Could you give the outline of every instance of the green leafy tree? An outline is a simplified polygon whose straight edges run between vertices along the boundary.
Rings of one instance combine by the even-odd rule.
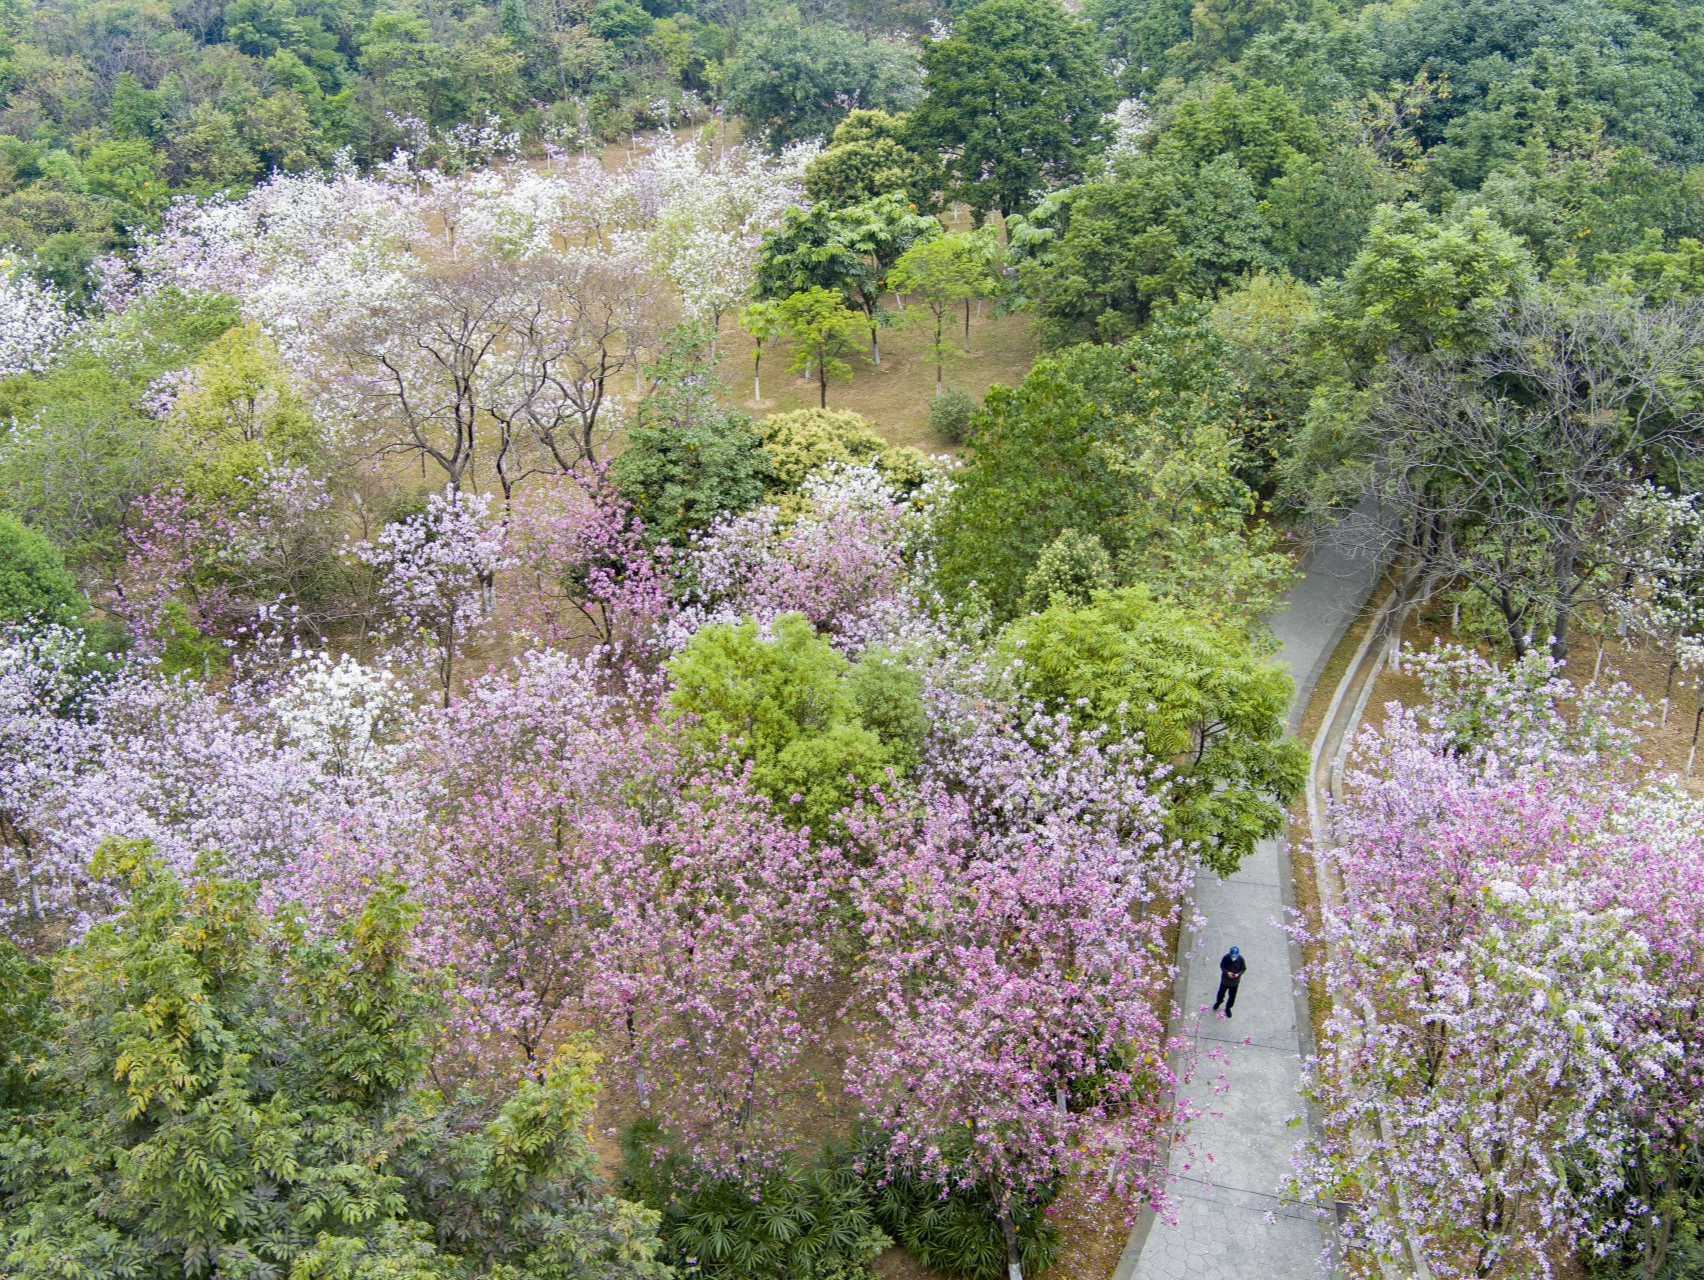
[[[1157,306],[1182,294],[1209,295],[1247,273],[1273,264],[1269,232],[1253,182],[1230,156],[1219,157],[1193,171],[1177,157],[1153,156],[1128,169],[1120,179],[1089,184],[1063,194],[1053,215],[1056,234],[1019,262],[1021,292],[1032,301],[1042,338],[1051,345],[1084,340],[1116,341],[1129,336],[1149,320]]]
[[[658,1209],[664,1216],[663,1234],[683,1272],[709,1280],[848,1280],[870,1274],[872,1261],[893,1242],[877,1226],[864,1182],[849,1152],[830,1151],[821,1165],[801,1169],[789,1161],[765,1173],[756,1189],[735,1180],[710,1180],[667,1148],[666,1136],[652,1123],[643,1121],[623,1135],[622,1191]]]
[[[70,624],[83,617],[88,607],[57,548],[41,534],[0,511],[0,626],[19,623]]]
[[[930,347],[936,368],[936,397],[944,391],[944,365],[954,346],[947,330],[947,317],[959,304],[964,307],[964,348],[969,350],[970,308],[975,300],[996,296],[1001,283],[996,267],[1000,248],[990,227],[975,231],[950,233],[917,241],[899,257],[887,279],[896,292],[921,297],[933,326]]]
[[[653,537],[678,543],[694,530],[705,528],[720,515],[742,511],[757,503],[763,495],[763,455],[758,441],[744,420],[726,416],[677,424],[661,420],[632,428],[623,452],[611,463],[611,478]]]
[[[1321,310],[1331,341],[1352,359],[1370,367],[1392,347],[1408,354],[1470,352],[1488,342],[1506,303],[1519,296],[1534,278],[1530,256],[1520,241],[1479,210],[1471,210],[1460,222],[1440,221],[1416,204],[1379,209],[1360,251],[1340,281],[1323,289]]]
[[[1045,549],[1068,529],[1098,536],[1110,556],[1117,585],[1143,584],[1153,595],[1180,603],[1226,627],[1247,630],[1275,601],[1292,572],[1270,533],[1254,520],[1259,504],[1245,480],[1244,393],[1226,369],[1227,354],[1201,308],[1179,309],[1123,347],[1080,345],[1039,361],[1017,389],[991,389],[972,444],[972,458],[938,524],[938,581],[955,598],[982,594],[997,618],[1011,618],[1023,604],[1025,586]]]
[[[959,17],[950,36],[927,44],[922,55],[928,95],[911,116],[910,127],[918,142],[943,154],[951,196],[968,204],[979,216],[995,209],[1004,216],[1029,205],[1041,191],[1079,181],[1105,141],[1104,117],[1113,104],[1114,92],[1094,29],[1053,0],[982,0]]]
[[[1179,101],[1154,146],[1158,154],[1193,170],[1227,155],[1233,159],[1261,192],[1299,157],[1312,158],[1325,154],[1326,144],[1318,124],[1306,115],[1294,98],[1279,86],[1253,81],[1242,85],[1218,84],[1206,93]]]
[[[43,1092],[31,1079],[31,1066],[46,1055],[52,1030],[51,997],[51,966],[30,956],[10,941],[0,941],[0,1132],[5,1132],[24,1112],[38,1110],[45,1100]]]
[[[907,44],[864,36],[818,16],[805,17],[791,7],[782,9],[743,39],[726,69],[722,85],[725,100],[751,131],[777,151],[788,143],[828,135],[853,107],[903,112],[914,105],[920,94],[920,79],[915,55]]]
[[[254,887],[223,879],[211,863],[189,884],[164,869],[144,842],[105,846],[95,868],[128,886],[128,905],[62,954],[53,977],[50,1027],[7,1018],[7,1055],[52,1045],[34,1064],[26,1107],[0,1137],[0,1246],[7,1275],[29,1280],[85,1275],[287,1274],[295,1277],[465,1280],[498,1274],[574,1280],[610,1277],[662,1280],[656,1214],[611,1197],[598,1183],[588,1139],[595,1055],[567,1050],[481,1121],[477,1109],[421,1093],[435,998],[415,977],[408,958],[413,914],[398,890],[380,886],[357,917],[330,936],[309,935],[291,913],[273,917],[257,909]]]
[[[886,196],[903,196],[915,208],[927,211],[934,205],[934,192],[939,179],[938,159],[909,145],[906,115],[856,108],[837,125],[826,150],[809,164],[804,175],[805,192],[813,203],[842,207],[860,204]]]
[[[1300,743],[1283,737],[1293,686],[1288,674],[1255,658],[1244,631],[1212,624],[1184,606],[1157,600],[1141,587],[1101,594],[1086,606],[1061,600],[1012,624],[1001,641],[1004,654],[1022,662],[1022,675],[1033,694],[1088,726],[1107,724],[1140,738],[1158,758],[1172,762],[1169,820],[1173,835],[1198,845],[1203,861],[1218,874],[1230,875],[1259,839],[1275,836],[1284,826],[1286,806],[1306,783],[1307,755]]]
[[[1178,56],[1173,51],[1182,52],[1191,33],[1190,15],[1193,0],[1087,0],[1082,9],[1083,16],[1095,26],[1111,58],[1123,68],[1120,78],[1120,89],[1131,95],[1151,94],[1172,70]]]
[[[233,328],[210,342],[193,365],[169,416],[167,435],[184,462],[188,489],[223,502],[239,501],[251,481],[265,467],[283,463],[310,464],[322,461],[319,431],[299,394],[295,391],[274,345],[254,324]]]
[[[763,297],[780,299],[813,287],[840,290],[864,315],[869,331],[872,363],[881,365],[878,330],[888,320],[882,302],[893,266],[911,246],[940,234],[941,226],[935,218],[917,213],[901,196],[889,195],[856,205],[841,207],[817,204],[806,210],[788,210],[780,227],[765,237],[757,269],[757,290]]]
[[[782,332],[779,313],[779,304],[776,300],[761,299],[748,304],[740,313],[741,327],[753,338],[753,401],[761,401],[761,365],[765,342],[779,337]]]
[[[1254,489],[1267,492],[1275,482],[1277,465],[1290,451],[1305,422],[1313,394],[1321,376],[1320,358],[1308,335],[1317,321],[1317,290],[1283,275],[1258,273],[1211,304],[1211,326],[1222,344],[1229,371],[1243,388],[1247,413],[1241,422],[1246,454],[1241,473]]]
[[[815,376],[819,386],[819,406],[826,408],[827,391],[830,380],[846,380],[852,376],[852,366],[843,358],[860,349],[862,324],[859,314],[851,310],[838,291],[816,286],[788,296],[778,303],[775,315],[779,334],[791,344],[790,372]]]
[[[667,667],[676,684],[669,697],[683,738],[710,756],[726,753],[751,764],[754,784],[800,824],[822,833],[859,788],[877,783],[891,767],[902,774],[915,763],[924,727],[918,679],[897,662],[872,653],[854,667],[797,613],[772,620],[765,635],[754,621],[702,628]],[[859,670],[868,662],[881,669]]]
[[[1264,32],[1274,30],[1285,23],[1311,17],[1315,7],[1314,0],[1195,0],[1190,12],[1193,59],[1197,64],[1212,67],[1236,60],[1252,39]]]
[[[706,527],[720,515],[745,510],[762,499],[767,461],[747,414],[724,408],[702,330],[690,327],[673,341],[649,371],[652,389],[639,406],[638,420],[629,431],[622,451],[611,463],[609,475],[622,497],[630,503],[652,537],[679,544],[692,532]]]
[[[1302,428],[1279,468],[1283,500],[1298,507],[1334,508],[1363,488],[1356,467],[1368,420],[1382,411],[1390,358],[1432,364],[1470,357],[1492,345],[1504,312],[1532,291],[1537,275],[1526,247],[1481,209],[1469,209],[1458,219],[1439,220],[1417,204],[1379,209],[1361,250],[1342,278],[1320,287],[1318,319],[1305,330],[1319,371]]]
[[[10,437],[0,455],[0,504],[53,541],[77,569],[119,557],[119,531],[131,501],[179,475],[191,461],[172,447],[171,433],[142,407],[144,392],[159,375],[191,365],[206,347],[238,321],[233,301],[214,295],[187,296],[169,289],[96,326],[90,341],[77,344],[46,374],[15,380],[5,388],[4,410],[29,428]]]

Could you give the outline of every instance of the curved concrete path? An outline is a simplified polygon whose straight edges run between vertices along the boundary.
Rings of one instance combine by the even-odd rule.
[[[1288,858],[1279,839],[1262,842],[1231,878],[1205,875],[1196,883],[1195,904],[1205,922],[1202,931],[1180,938],[1180,1003],[1187,1016],[1201,1012],[1195,1044],[1200,1064],[1188,1093],[1203,1114],[1192,1127],[1193,1161],[1180,1145],[1171,1154],[1179,1223],[1173,1228],[1148,1216],[1133,1233],[1114,1280],[1320,1280],[1326,1237],[1311,1207],[1283,1201],[1277,1193],[1292,1173],[1291,1154],[1301,1134],[1285,1122],[1303,1109],[1297,1093],[1301,1057],[1312,1048],[1305,1002],[1295,994],[1296,957],[1287,935],[1275,925],[1293,903]],[[1295,733],[1309,695],[1337,643],[1371,594],[1379,560],[1371,544],[1344,538],[1317,546],[1283,608],[1270,621],[1281,645],[1278,659],[1292,671],[1298,685],[1289,728]],[[1219,957],[1237,944],[1248,964],[1233,1020],[1207,1013],[1217,990]],[[1222,1074],[1226,1088],[1216,1095],[1213,1087]],[[1229,1061],[1217,1062],[1208,1056],[1217,1049]]]

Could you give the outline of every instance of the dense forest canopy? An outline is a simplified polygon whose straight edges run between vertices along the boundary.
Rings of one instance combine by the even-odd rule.
[[[1337,1207],[1332,1236],[1365,1269],[1417,1257],[1439,1278],[1693,1280],[1704,1273],[1704,811],[1692,782],[1704,719],[1704,4],[1675,0],[183,0],[0,0],[0,1273],[36,1280],[290,1276],[294,1280],[866,1280],[903,1263],[965,1280],[1106,1274],[1137,1219],[1174,1214],[1209,1062],[1181,992],[1197,889],[1292,840],[1320,896],[1266,940],[1297,956],[1319,1014],[1299,1087],[1317,1112],[1284,1195]],[[1282,655],[1271,622],[1320,544],[1362,552],[1343,623],[1386,569],[1390,609],[1440,642],[1395,664],[1398,699],[1343,750],[1331,811],[1304,843],[1307,695],[1332,653]]]

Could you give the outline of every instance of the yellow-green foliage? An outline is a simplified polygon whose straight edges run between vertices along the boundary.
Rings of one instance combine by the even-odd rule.
[[[890,767],[903,774],[915,761],[925,729],[918,678],[886,652],[871,651],[857,664],[849,663],[798,614],[785,614],[773,620],[764,634],[753,621],[702,628],[668,665],[676,684],[670,698],[683,739],[710,757],[724,753],[751,764],[753,781],[790,819],[817,832],[825,831],[859,788],[877,783]]]
[[[926,457],[914,448],[887,445],[870,420],[852,411],[809,408],[773,414],[756,422],[755,428],[767,457],[767,488],[776,497],[796,490],[809,474],[830,463],[873,465],[891,482],[906,488],[920,483],[928,464]]]
[[[192,368],[172,411],[171,424],[185,456],[187,488],[203,496],[240,500],[247,481],[268,465],[310,462],[318,450],[318,432],[305,404],[292,388],[276,348],[254,324],[233,328],[209,344]]]

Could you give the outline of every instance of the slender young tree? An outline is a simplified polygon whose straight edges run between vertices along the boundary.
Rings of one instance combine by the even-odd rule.
[[[860,318],[847,305],[838,292],[820,287],[813,287],[782,300],[777,306],[775,316],[779,332],[792,346],[789,372],[815,375],[819,390],[819,407],[826,408],[829,381],[850,379],[853,370],[845,358],[859,349]]]
[[[936,397],[944,391],[944,363],[955,350],[947,331],[947,318],[960,303],[965,309],[963,348],[969,350],[970,307],[974,300],[993,296],[999,287],[995,267],[1000,251],[990,228],[975,231],[950,233],[915,242],[898,258],[887,278],[894,291],[921,296],[927,308],[927,319],[933,322],[930,346],[936,368]]]

